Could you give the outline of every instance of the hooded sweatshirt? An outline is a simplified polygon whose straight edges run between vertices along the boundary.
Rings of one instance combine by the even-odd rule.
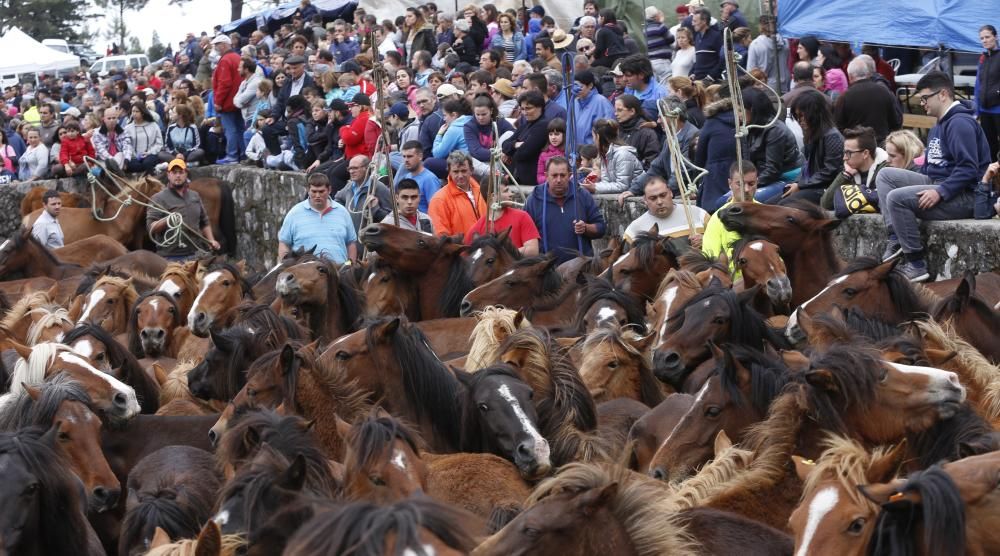
[[[926,153],[926,159],[921,171],[935,182],[939,182],[936,189],[943,199],[947,200],[964,191],[973,189],[985,172],[991,159],[987,138],[973,116],[974,111],[963,104],[956,101],[929,132]]]
[[[592,131],[594,123],[599,119],[614,119],[614,108],[610,101],[598,93],[594,88],[588,96],[583,99],[574,98],[576,117],[576,134],[577,146],[593,143]]]
[[[591,239],[575,233],[573,220],[581,220],[596,225],[598,235],[603,236],[606,230],[606,226],[603,215],[588,191],[578,188],[574,194],[572,186],[568,190],[561,206],[548,191],[548,185],[544,184],[534,188],[525,205],[525,210],[532,218],[542,238],[540,249],[542,253],[554,253],[559,264],[576,257],[576,251],[580,249],[583,255],[588,256],[593,254]]]
[[[468,151],[468,144],[466,143],[464,127],[467,122],[473,117],[469,115],[463,115],[455,119],[447,128],[443,133],[439,131],[434,139],[432,153],[435,158],[445,158],[452,152],[457,150]]]

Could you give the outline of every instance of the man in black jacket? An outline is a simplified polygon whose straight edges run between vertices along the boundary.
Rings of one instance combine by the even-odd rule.
[[[286,105],[290,97],[301,94],[302,89],[306,87],[316,87],[314,80],[305,70],[305,58],[299,55],[291,55],[285,61],[285,67],[288,77],[276,96],[276,101],[272,109],[272,113],[275,119],[274,123],[262,129],[262,136],[268,150],[273,154],[281,151],[279,137],[286,134],[285,115]]]
[[[690,74],[691,79],[700,80],[710,77],[716,80],[720,79],[723,70],[725,66],[721,52],[723,48],[723,36],[720,30],[715,26],[711,25],[711,16],[707,9],[698,9],[693,15],[695,58]]]
[[[847,129],[862,126],[871,128],[875,131],[877,144],[884,144],[887,134],[900,128],[902,124],[902,110],[895,96],[883,85],[873,80],[873,74],[864,54],[855,58],[849,63],[848,72],[851,85],[837,100],[834,107],[834,115],[837,126],[842,132]]]

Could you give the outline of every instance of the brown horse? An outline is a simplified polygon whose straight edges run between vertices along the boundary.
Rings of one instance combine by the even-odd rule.
[[[410,276],[414,280],[420,320],[459,316],[463,296],[472,289],[472,284],[466,271],[463,253],[468,249],[459,238],[435,237],[389,225],[373,224],[361,230],[359,238],[367,248],[378,253],[385,263],[397,270]]]
[[[183,338],[175,337],[182,326],[182,313],[172,294],[161,290],[148,292],[137,298],[132,307],[127,325],[127,342],[129,351],[137,358],[153,358],[163,356],[176,358]]]
[[[561,324],[569,324],[576,309],[576,300],[581,287],[579,283],[564,280],[557,271],[555,259],[551,256],[542,256],[524,259],[517,262],[512,269],[497,278],[470,291],[461,302],[461,312],[464,317],[488,306],[497,305],[520,310],[530,321],[539,326]]]
[[[646,330],[646,320],[643,312],[644,306],[636,302],[634,297],[625,291],[613,285],[613,280],[588,275],[578,303],[574,325],[571,330],[573,334],[586,335],[601,327],[629,327],[643,335]]]
[[[153,289],[164,292],[172,298],[176,304],[180,315],[186,316],[190,310],[196,296],[200,290],[198,276],[199,262],[198,260],[181,263],[171,263],[166,266],[159,278],[159,284]]]
[[[248,298],[252,299],[252,292],[249,285],[243,276],[244,265],[242,261],[235,265],[227,263],[217,263],[210,266],[201,283],[201,288],[187,315],[188,329],[197,336],[203,338],[208,337],[210,329],[220,330],[232,325],[237,313],[236,309],[243,300]]]
[[[282,271],[278,277],[276,288],[279,296],[276,309],[279,314],[285,314],[293,308],[298,309],[297,320],[301,319],[314,338],[329,341],[355,330],[363,305],[358,292],[351,280],[344,280],[339,274],[335,264],[324,258],[309,256]]]
[[[754,301],[754,308],[767,317],[778,314],[790,315],[790,305],[792,297],[792,286],[787,274],[786,266],[777,245],[765,239],[754,236],[747,236],[733,244],[733,257],[736,268],[741,272],[743,280],[743,289],[749,289],[758,284],[763,285]]]
[[[385,263],[377,255],[373,255],[365,271],[365,276],[361,282],[363,296],[365,300],[364,319],[369,320],[387,316],[403,315],[413,322],[418,319],[419,307],[417,303],[417,292],[410,277]]]
[[[113,276],[102,276],[89,291],[77,297],[70,309],[69,314],[77,323],[95,323],[113,335],[126,333],[130,311],[138,296],[131,279],[124,279]]]
[[[825,450],[816,463],[793,455],[796,472],[804,484],[800,503],[792,514],[788,525],[795,535],[797,554],[832,553],[844,555],[865,554],[866,544],[873,534],[879,510],[878,505],[864,496],[858,487],[862,485],[888,482],[895,477],[905,455],[905,443],[900,443],[890,450],[880,449],[872,453],[853,440],[831,434],[824,442]]]
[[[351,500],[365,500],[379,504],[390,503],[407,498],[418,492],[427,492],[428,468],[420,457],[420,439],[410,429],[387,413],[380,410],[354,424],[347,434],[347,454],[345,460],[345,492]]]
[[[44,206],[43,197],[45,193],[50,189],[41,185],[30,189],[22,199],[20,207],[20,215],[23,217]],[[90,200],[85,196],[71,192],[59,191],[59,195],[63,208],[86,208],[90,206]]]
[[[30,229],[23,228],[19,230],[11,238],[0,243],[0,277],[5,277],[14,272],[19,272],[28,277],[37,277],[42,276],[52,278],[57,280],[82,273],[84,268],[76,264],[65,263],[59,259],[48,249],[39,243],[32,234]]]
[[[785,205],[771,205],[744,202],[734,203],[719,211],[719,217],[725,226],[744,235],[757,235],[765,237],[789,256],[785,261],[792,287],[791,307],[796,307],[817,294],[843,266],[833,242],[833,230],[839,226],[840,220],[828,218],[825,212],[818,206],[807,202],[791,202]]]
[[[474,235],[473,239],[468,248],[468,273],[474,287],[487,283],[504,273],[512,267],[514,263],[522,258],[520,253],[509,239],[510,228],[496,234]]]
[[[645,473],[649,472],[649,465],[660,446],[683,416],[687,414],[695,399],[693,395],[682,393],[674,393],[666,397],[662,402],[651,409],[634,423],[630,430],[628,440],[633,449],[633,457],[629,466],[640,472]]]
[[[652,303],[647,303],[646,310],[649,327],[656,335],[654,350],[659,348],[668,338],[670,319],[679,316],[677,312],[685,306],[689,300],[707,286],[707,282],[703,283],[696,274],[690,271],[681,269],[672,269],[662,281],[659,286]]]
[[[628,398],[636,400],[650,407],[654,407],[664,399],[660,384],[652,374],[652,362],[649,350],[654,335],[640,336],[628,330],[614,328],[598,328],[587,336],[582,347],[582,358],[579,371],[581,378],[594,398],[595,404],[619,398]]]
[[[43,342],[54,341],[73,327],[73,321],[67,311],[53,301],[51,297],[55,291],[54,287],[46,291],[34,292],[22,298],[10,308],[0,325],[0,329],[6,332],[10,339],[30,346]]]
[[[997,340],[996,331],[1000,329],[1000,312],[992,307],[976,294],[976,279],[973,273],[967,272],[953,294],[943,298],[932,308],[931,315],[935,321],[942,322],[950,321],[957,333],[967,340],[995,364],[1000,364],[1000,344]]]
[[[659,237],[658,225],[654,224],[648,232],[639,232],[631,244],[631,249],[612,264],[607,272],[613,274],[615,287],[627,292],[634,296],[640,304],[652,300],[659,284],[668,271],[679,266],[678,255],[674,250],[668,238]]]

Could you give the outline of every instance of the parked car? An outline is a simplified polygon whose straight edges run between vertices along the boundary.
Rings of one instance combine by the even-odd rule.
[[[81,65],[89,67],[93,63],[101,57],[88,46],[82,44],[70,43],[69,46],[70,51],[81,59]]]
[[[66,53],[71,53],[70,49],[67,42],[63,39],[45,39],[41,41],[43,45],[58,51]]]
[[[117,69],[123,71],[128,67],[140,70],[149,64],[147,56],[143,54],[129,54],[104,57],[98,60],[91,65],[88,71],[92,76],[101,76],[105,75],[113,69]]]

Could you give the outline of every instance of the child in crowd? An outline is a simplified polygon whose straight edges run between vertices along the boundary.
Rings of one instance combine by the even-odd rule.
[[[599,164],[599,154],[596,145],[592,144],[587,144],[580,147],[578,151],[579,169],[577,176],[578,182],[582,182],[585,178],[593,172],[600,173]]]
[[[67,134],[61,139],[59,161],[68,177],[82,174],[88,170],[84,160],[85,155],[96,159],[95,151],[91,142],[82,136],[79,124],[75,122],[71,122],[64,125]]]
[[[548,143],[545,149],[543,149],[538,158],[537,175],[537,183],[541,184],[545,182],[546,170],[546,164],[549,159],[558,156],[565,156],[565,142],[566,124],[564,118],[554,118],[549,122],[547,127],[548,137]]]
[[[258,112],[252,135],[247,142],[247,146],[245,152],[247,159],[258,166],[263,166],[264,162],[263,158],[266,148],[262,133],[263,128],[274,123],[269,109],[265,109]]]

